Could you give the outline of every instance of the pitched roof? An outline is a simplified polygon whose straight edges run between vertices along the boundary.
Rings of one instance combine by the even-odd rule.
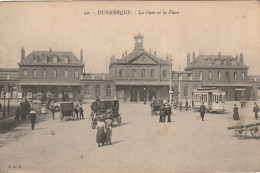
[[[120,64],[122,64],[129,63],[133,61],[143,55],[145,55],[150,58],[156,62],[160,64],[168,64],[170,63],[166,60],[159,58],[152,54],[151,54],[144,50],[138,50],[136,49],[130,53],[121,59],[120,59],[113,63]]]
[[[70,66],[84,66],[84,64],[80,62],[76,56],[71,52],[61,51],[33,51],[20,62],[19,65],[51,65]],[[53,57],[57,57],[57,63],[54,63],[52,60]],[[33,62],[33,57],[38,57],[37,63]],[[65,57],[68,57],[69,59],[69,63],[65,63]],[[47,58],[47,63],[46,61]]]

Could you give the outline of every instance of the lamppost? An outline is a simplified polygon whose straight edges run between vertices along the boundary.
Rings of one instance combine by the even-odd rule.
[[[172,59],[170,59],[170,77],[169,90],[169,100],[171,106],[172,104],[172,93],[173,95],[172,86]]]
[[[10,88],[10,83],[8,83],[8,116],[10,113],[10,95],[11,97]]]
[[[6,116],[5,107],[5,102],[6,96],[6,92],[4,90],[3,94],[4,98],[4,103],[3,116]]]
[[[178,90],[179,94],[178,92],[179,96],[179,103],[180,101],[181,97],[180,93],[181,95],[180,90],[181,92],[180,86],[181,88],[180,80],[181,76],[180,75],[180,65],[179,68],[179,87],[178,88],[179,92]]]

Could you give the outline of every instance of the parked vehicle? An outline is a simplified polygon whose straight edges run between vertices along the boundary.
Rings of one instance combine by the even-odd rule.
[[[74,111],[74,106],[73,102],[61,102],[60,105],[60,120],[62,121],[64,117],[70,117],[68,118],[72,117],[73,119]]]
[[[163,103],[163,100],[161,99],[154,99],[156,100],[152,100],[150,105],[151,107],[151,114],[152,116],[159,115],[160,111],[160,108]]]

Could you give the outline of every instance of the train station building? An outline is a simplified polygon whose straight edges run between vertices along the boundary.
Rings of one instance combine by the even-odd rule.
[[[146,51],[144,48],[144,37],[139,34],[134,36],[134,49],[128,54],[126,50],[119,59],[113,55],[110,59],[109,68],[109,73],[85,73],[84,66],[83,50],[80,51],[80,58],[77,58],[72,52],[62,51],[53,51],[50,47],[50,51],[32,51],[26,57],[24,48],[21,49],[21,60],[18,64],[20,68],[0,68],[0,97],[3,99],[5,93],[6,98],[17,99],[27,98],[30,99],[43,99],[50,96],[54,97],[57,101],[68,100],[75,100],[82,98],[85,100],[93,100],[97,97],[103,100],[107,100],[118,99],[122,101],[137,102],[154,98],[161,99],[169,99],[170,85],[172,89],[173,100],[183,99],[192,99],[194,89],[203,87],[220,89],[225,92],[227,101],[254,100],[260,100],[260,75],[248,75],[248,67],[244,63],[244,56],[242,53],[238,56],[220,55],[200,55],[196,56],[194,51],[191,55],[187,53],[187,66],[182,70],[172,70],[172,60],[168,55],[164,58],[158,57],[156,52]]]

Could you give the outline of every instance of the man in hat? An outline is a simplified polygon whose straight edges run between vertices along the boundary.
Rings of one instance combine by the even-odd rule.
[[[162,104],[160,108],[160,116],[159,123],[161,122],[165,122],[164,121],[166,114],[166,109],[164,104]]]
[[[112,111],[110,110],[107,111],[107,116],[105,121],[106,129],[106,141],[105,139],[106,144],[111,144],[112,132],[112,118],[111,120]]]
[[[81,118],[84,119],[83,111],[82,104],[79,105],[79,108],[80,120]]]
[[[205,104],[204,106],[204,102],[202,102],[202,105],[201,105],[199,110],[201,118],[202,118],[202,121],[204,121],[204,116],[206,109]]]
[[[185,106],[187,112],[188,110],[188,100],[186,98]]]
[[[171,118],[172,110],[171,112],[171,107],[168,103],[167,108],[167,112],[168,118],[168,122],[171,122]]]
[[[255,101],[254,106],[253,112],[255,112],[255,119],[256,121],[258,117],[259,118],[258,114],[259,110],[259,108],[257,104],[256,103]]]
[[[29,114],[29,117],[31,121],[31,127],[33,131],[34,129],[34,127],[36,119],[36,113],[32,108]]]

